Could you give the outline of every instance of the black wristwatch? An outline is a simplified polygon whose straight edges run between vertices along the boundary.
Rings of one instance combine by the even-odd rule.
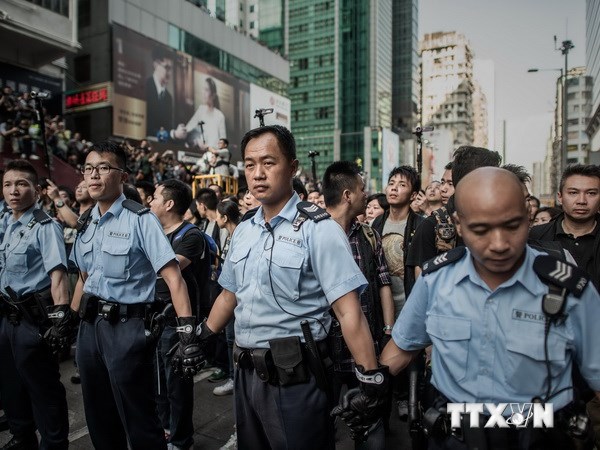
[[[65,204],[62,200],[57,200],[59,201],[55,202],[55,206],[58,208],[61,208],[66,205]]]

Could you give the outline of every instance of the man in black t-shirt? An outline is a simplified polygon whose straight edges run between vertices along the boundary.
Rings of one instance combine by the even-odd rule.
[[[150,206],[160,221],[177,257],[183,277],[187,285],[193,315],[198,315],[199,305],[199,285],[204,282],[198,265],[205,251],[205,241],[201,231],[195,226],[182,219],[192,199],[191,188],[180,180],[166,180],[156,188]],[[160,381],[160,390],[157,396],[157,404],[160,419],[165,430],[170,448],[190,448],[193,444],[193,380],[174,375],[170,359],[166,354],[178,341],[174,311],[167,315],[166,325],[157,347],[157,377]],[[157,279],[155,296],[157,300],[163,302],[167,305],[171,302],[170,292],[167,285],[159,276]]]

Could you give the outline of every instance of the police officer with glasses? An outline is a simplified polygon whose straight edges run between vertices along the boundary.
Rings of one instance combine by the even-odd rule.
[[[85,413],[92,443],[96,449],[162,449],[167,449],[164,433],[157,416],[153,382],[153,356],[161,331],[158,307],[154,304],[156,275],[160,275],[169,288],[176,313],[180,342],[174,356],[180,362],[179,371],[191,376],[201,368],[203,360],[195,332],[196,318],[192,316],[188,293],[174,253],[156,216],[141,204],[125,199],[122,186],[127,179],[125,151],[116,142],[107,141],[92,145],[82,170],[91,197],[97,202],[79,233],[70,256],[81,272],[74,298],[73,306],[79,306],[79,313],[82,320],[78,334],[77,363],[80,371]]]

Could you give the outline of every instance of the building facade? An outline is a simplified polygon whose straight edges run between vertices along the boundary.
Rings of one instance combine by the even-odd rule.
[[[586,0],[586,74],[592,78],[593,85],[591,102],[592,108],[589,116],[589,120],[586,128],[586,132],[589,137],[590,146],[589,163],[600,164],[600,32],[600,0]]]
[[[592,110],[592,92],[593,88],[592,77],[586,75],[586,71],[585,67],[579,67],[569,70],[567,81],[567,164],[579,163],[580,164],[587,164],[589,161],[589,136],[585,133]]]
[[[454,135],[454,146],[471,145],[474,140],[474,115],[473,96],[475,89],[473,81],[473,55],[467,40],[462,34],[455,32],[438,32],[426,34],[421,42],[422,74],[422,124],[452,131]]]

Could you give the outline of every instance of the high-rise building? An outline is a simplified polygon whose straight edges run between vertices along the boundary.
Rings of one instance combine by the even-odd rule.
[[[600,28],[600,1],[596,0],[586,0],[586,67],[587,75],[591,77],[593,83],[591,103],[592,107],[586,131],[590,140],[590,146],[589,163],[600,164],[600,33],[597,32]]]
[[[454,134],[454,146],[471,145],[474,139],[474,119],[473,96],[474,91],[473,74],[473,55],[467,40],[462,34],[455,32],[438,32],[426,34],[421,42],[422,74],[422,125],[432,125],[437,128],[452,130]]]
[[[583,164],[587,164],[589,160],[589,137],[586,133],[586,128],[592,109],[592,77],[586,75],[586,71],[585,67],[578,67],[569,70],[567,78],[567,164],[578,163]]]
[[[417,123],[420,101],[420,68],[418,34],[418,0],[393,0],[392,41],[392,127],[399,132],[402,137],[410,134]]]
[[[474,81],[474,89],[472,98],[473,104],[473,146],[488,148],[488,121],[487,98],[480,84],[476,81]]]
[[[473,78],[485,96],[486,102],[485,108],[487,117],[486,116],[487,126],[487,144],[485,147],[493,150],[497,150],[495,140],[495,66],[493,61],[489,60],[477,58],[473,60]]]

